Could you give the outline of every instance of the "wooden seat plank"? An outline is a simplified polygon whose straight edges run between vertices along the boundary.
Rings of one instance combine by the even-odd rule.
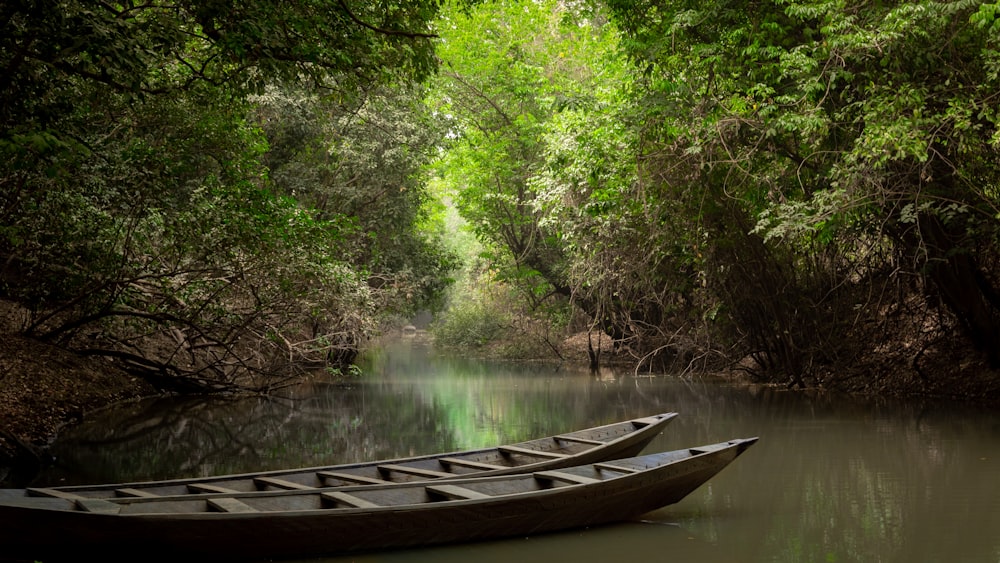
[[[507,469],[508,466],[484,462],[448,457],[440,458],[439,461],[446,464],[477,469],[487,470],[500,469]]]
[[[388,473],[393,471],[406,474],[424,477],[436,478],[447,477],[453,477],[456,475],[452,473],[394,464],[378,464],[378,470],[383,473]]]
[[[42,488],[28,488],[26,490],[29,496],[36,496],[51,497],[69,500],[77,500],[86,498],[79,495],[54,489]]]
[[[161,496],[141,489],[127,488],[120,488],[115,490],[116,495],[122,497],[130,497],[153,498]]]
[[[364,484],[386,484],[392,482],[386,480],[358,475],[344,472],[322,471],[316,473],[320,478],[331,478],[349,482]]]
[[[642,470],[640,470],[635,468],[619,466],[606,463],[594,463],[593,466],[599,469],[615,471],[625,473],[636,473]]]
[[[643,427],[647,426],[658,423],[663,419],[656,417],[644,417],[646,418],[635,419],[631,421],[636,426]]]
[[[572,454],[567,454],[535,450],[514,446],[501,446],[498,448],[502,453],[509,454],[520,454],[524,455],[554,459],[569,457]]]
[[[337,503],[357,508],[376,508],[380,506],[375,503],[341,491],[324,492],[320,495],[324,498]]]
[[[77,508],[82,511],[86,512],[104,514],[119,514],[121,509],[120,505],[101,499],[87,499],[81,498],[76,501]]]
[[[559,441],[566,441],[592,445],[602,445],[606,444],[606,442],[599,440],[571,436],[565,435],[554,436],[554,438]]]
[[[559,471],[541,471],[533,473],[535,476],[547,479],[579,484],[589,484],[602,482],[602,480]]]
[[[308,485],[274,477],[260,476],[254,478],[255,484],[272,486],[280,489],[291,490],[311,490],[315,488]]]
[[[207,499],[208,505],[213,509],[220,512],[237,513],[241,513],[258,512],[258,510],[237,499],[225,497],[221,498],[211,498]]]
[[[442,484],[440,485],[429,485],[425,488],[428,492],[442,496],[452,500],[483,499],[491,498],[491,496],[486,494],[456,485]]]
[[[186,485],[191,493],[235,493],[240,492],[235,490],[207,483],[190,483]]]

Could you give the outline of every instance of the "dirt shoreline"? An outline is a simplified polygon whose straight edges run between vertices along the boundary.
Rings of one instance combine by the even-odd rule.
[[[107,361],[99,358],[84,358],[66,350],[14,334],[1,334],[0,355],[0,483],[12,472],[30,472],[33,465],[43,463],[46,447],[64,426],[80,422],[90,411],[118,402],[152,395],[156,392],[150,385],[125,373]]]

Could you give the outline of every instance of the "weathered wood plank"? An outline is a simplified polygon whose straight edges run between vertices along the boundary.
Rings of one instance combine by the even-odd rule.
[[[458,458],[446,457],[438,460],[445,464],[484,470],[503,469],[507,469],[509,466],[463,459]]]
[[[161,496],[141,489],[131,488],[120,488],[115,490],[115,494],[120,497],[131,497],[154,498]]]
[[[443,484],[439,485],[428,485],[425,489],[430,493],[436,494],[452,500],[481,499],[491,498],[491,496],[486,494],[463,487],[454,485]]]
[[[661,421],[661,418],[653,417],[644,417],[646,418],[633,419],[631,422],[637,427],[642,427],[652,425],[657,423]]]
[[[187,486],[189,491],[193,493],[235,493],[240,492],[233,489],[223,487],[207,483],[189,483]]]
[[[509,454],[519,454],[554,459],[570,457],[570,454],[566,454],[560,453],[535,450],[514,446],[501,446],[498,448],[502,453]]]
[[[365,484],[384,484],[391,483],[391,481],[363,476],[344,472],[325,471],[321,471],[316,474],[322,478],[331,478],[349,482]]]
[[[237,499],[224,497],[222,498],[213,498],[207,499],[208,505],[213,509],[220,512],[237,513],[241,513],[258,512],[258,510]]]
[[[583,438],[565,435],[554,436],[554,440],[561,441],[565,441],[593,445],[603,445],[607,443],[604,441],[586,438]]]
[[[358,508],[375,508],[379,506],[378,504],[372,502],[341,491],[335,491],[322,493],[321,497],[340,504]]]
[[[593,466],[599,469],[615,471],[625,473],[636,473],[641,470],[634,468],[630,467],[626,467],[604,463],[594,463]]]
[[[311,490],[315,488],[307,485],[282,479],[275,477],[260,476],[254,478],[255,484],[275,487],[280,489],[291,490]]]
[[[25,490],[29,496],[36,496],[51,497],[70,500],[76,500],[86,498],[76,494],[55,489],[41,488],[29,488]]]
[[[533,473],[534,476],[547,479],[580,484],[589,484],[602,482],[602,480],[559,471],[541,471]]]
[[[406,474],[418,476],[434,478],[447,477],[454,477],[456,474],[445,472],[419,468],[394,464],[382,464],[378,466],[378,470],[384,474],[387,474],[393,471]]]
[[[75,501],[78,509],[85,512],[105,514],[119,514],[121,509],[120,505],[101,499],[79,499]]]

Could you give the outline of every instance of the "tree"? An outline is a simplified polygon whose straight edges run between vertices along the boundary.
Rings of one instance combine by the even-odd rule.
[[[514,3],[482,4],[468,14],[457,11],[450,13],[443,26],[444,39],[440,51],[444,66],[437,85],[438,113],[456,118],[454,134],[460,139],[449,148],[448,160],[452,165],[447,176],[457,187],[457,203],[461,212],[475,227],[481,238],[500,249],[520,268],[529,270],[556,266],[558,252],[540,229],[537,216],[531,209],[531,195],[527,180],[538,160],[538,138],[542,122],[550,111],[544,102],[544,78],[540,60],[548,55],[537,50],[550,48],[536,33],[541,22],[539,13],[553,6],[521,6]],[[563,281],[553,274],[546,278],[556,286]],[[537,37],[532,46],[521,43],[525,37]]]
[[[348,105],[337,104],[319,95],[274,89],[256,99],[258,119],[269,140],[269,151],[263,158],[279,191],[317,212],[318,219],[351,218],[354,225],[341,246],[342,258],[365,272],[380,310],[410,317],[421,309],[438,309],[457,259],[443,248],[444,229],[440,219],[433,217],[431,196],[427,193],[428,167],[444,137],[439,122],[432,118],[423,102],[424,88],[402,87],[367,92],[357,101]]]
[[[996,365],[1000,341],[997,283],[997,114],[992,103],[997,91],[996,40],[987,6],[966,2],[896,2],[851,6],[838,2],[693,3],[656,1],[607,3],[625,34],[630,55],[644,73],[642,103],[650,124],[645,140],[644,168],[651,177],[661,172],[663,188],[699,209],[713,255],[705,273],[734,325],[764,365],[795,382],[849,365],[846,349],[868,348],[885,339],[885,331],[859,331],[862,326],[884,327],[885,313],[904,310],[924,290],[931,292],[979,349]],[[919,343],[913,365],[928,344]]]
[[[167,388],[268,388],[300,365],[326,360],[336,364],[350,360],[374,322],[371,290],[348,252],[359,222],[343,213],[317,213],[275,190],[264,163],[268,141],[252,120],[248,96],[274,83],[309,85],[345,102],[358,104],[364,89],[425,78],[435,67],[429,26],[439,7],[432,0],[376,5],[253,2],[236,5],[228,2],[99,4],[10,1],[0,8],[0,242],[2,295],[22,305],[25,332],[84,352],[109,356]]]
[[[589,6],[558,3],[491,2],[478,5],[473,11],[449,13],[442,26],[443,41],[440,51],[444,65],[435,87],[437,113],[451,119],[454,137],[440,167],[443,176],[454,188],[458,208],[487,247],[496,278],[521,289],[524,300],[536,310],[552,296],[574,300],[590,314],[599,313],[571,271],[573,243],[551,207],[559,196],[544,178],[552,142],[559,142],[552,129],[563,115],[600,108],[608,80],[615,85],[617,80],[601,60],[613,49],[613,32]]]

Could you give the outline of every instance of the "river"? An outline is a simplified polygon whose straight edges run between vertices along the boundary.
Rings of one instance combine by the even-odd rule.
[[[548,364],[495,363],[437,355],[415,341],[404,341],[369,354],[365,375],[342,383],[311,382],[280,397],[248,399],[166,399],[120,406],[95,414],[60,437],[52,447],[59,463],[36,480],[34,486],[169,478],[373,460],[507,443],[663,412],[681,413],[645,451],[669,450],[757,435],[761,441],[716,477],[681,502],[629,522],[598,528],[492,542],[369,554],[315,561],[400,563],[421,561],[490,563],[569,561],[583,563],[627,560],[705,562],[1000,562],[1000,413],[967,405],[862,399],[742,385],[720,379],[637,376],[609,371],[595,377],[587,371]]]

